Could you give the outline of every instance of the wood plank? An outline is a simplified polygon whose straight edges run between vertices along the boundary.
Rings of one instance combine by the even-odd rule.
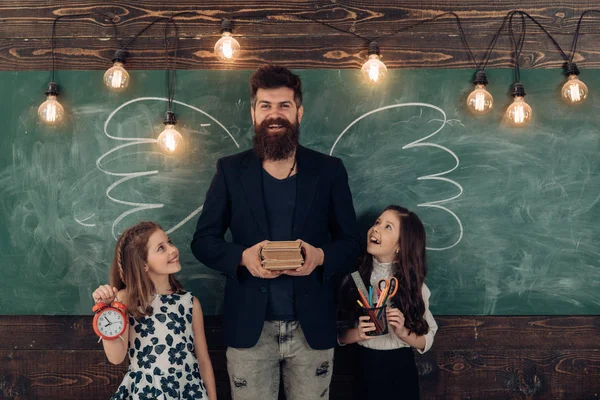
[[[440,398],[445,393],[452,399],[504,399],[513,398],[518,399],[541,398],[564,399],[579,399],[590,398],[600,390],[600,350],[565,350],[559,349],[538,351],[534,350],[504,350],[499,347],[485,351],[433,352],[422,358],[416,357],[421,374],[421,386],[431,394],[431,398]]]
[[[109,363],[102,350],[40,351],[8,351],[0,350],[0,399],[29,400],[33,399],[40,400],[52,399],[71,400],[79,400],[108,399],[115,392],[122,380],[127,368],[126,363],[117,366]],[[211,352],[216,375],[219,398],[227,398],[229,391],[229,387],[224,358],[224,353]]]
[[[591,398],[600,391],[600,316],[438,316],[437,320],[440,326],[433,349],[425,355],[416,354],[417,365],[420,373],[423,398],[442,399],[526,399],[533,398],[580,399]],[[127,365],[114,366],[107,361],[90,328],[91,316],[0,316],[0,398],[13,399],[107,399],[122,380]],[[207,316],[205,320],[207,338],[218,385],[219,398],[229,398],[229,388],[220,316]],[[350,399],[354,380],[355,345],[337,349],[331,388],[331,399]]]
[[[479,62],[506,13],[522,6],[516,1],[481,3],[463,0],[456,2],[410,0],[399,5],[393,0],[378,1],[374,4],[352,1],[338,3],[327,1],[296,1],[283,4],[273,0],[263,2],[226,0],[222,2],[211,0],[201,3],[190,0],[144,2],[143,6],[134,1],[112,2],[101,5],[90,1],[70,0],[57,5],[47,1],[31,1],[25,6],[17,0],[3,1],[0,8],[0,70],[47,70],[50,66],[50,42],[52,22],[56,16],[92,11],[116,15],[120,46],[157,17],[184,10],[193,10],[194,14],[179,17],[178,27],[182,48],[178,55],[178,69],[253,69],[266,62],[275,62],[294,68],[360,68],[366,56],[366,44],[362,39],[298,17],[303,16],[329,22],[339,29],[352,30],[359,35],[370,38],[388,34],[445,11],[454,11],[460,16],[466,35]],[[474,68],[458,36],[455,21],[451,18],[445,18],[381,40],[384,62],[391,68]],[[65,19],[57,25],[57,69],[106,69],[118,44],[111,40],[113,33],[111,24],[96,16]],[[529,12],[554,36],[565,52],[569,52],[578,18],[582,11],[595,6],[591,0],[560,2],[533,0],[523,10]],[[129,46],[133,56],[128,62],[127,69],[164,69],[166,64],[163,39],[164,25],[158,24]],[[520,61],[523,68],[560,68],[564,61],[551,43],[537,27],[529,22],[524,50]],[[242,43],[242,55],[236,63],[223,65],[212,54],[212,48],[219,35],[219,22],[223,17],[234,18],[234,32]],[[583,23],[576,59],[583,68],[600,68],[600,52],[596,51],[598,36],[593,13]],[[489,68],[509,68],[513,66],[511,44],[506,34],[502,36],[489,63]]]
[[[367,47],[351,38],[341,37],[332,42],[316,35],[309,38],[281,37],[268,40],[258,39],[245,41],[239,58],[233,63],[222,63],[214,57],[212,50],[215,40],[206,38],[180,40],[177,62],[177,69],[253,69],[265,63],[276,63],[292,68],[339,69],[360,68],[367,57]],[[382,49],[382,59],[389,68],[475,68],[467,51],[461,47],[458,37],[437,35],[432,37],[422,36],[407,38],[396,38]],[[57,40],[55,54],[57,70],[102,70],[110,68],[116,46],[104,40],[75,38],[70,40]],[[50,40],[0,40],[0,70],[51,70]],[[163,41],[143,38],[131,48],[126,65],[127,70],[148,69],[165,69],[167,65]],[[564,61],[561,56],[544,37],[527,38],[520,61],[521,68],[562,68]],[[575,60],[581,69],[600,67],[600,53],[596,49],[597,36],[587,35],[581,38]],[[503,37],[498,42],[488,63],[487,68],[510,68],[514,66],[513,51],[508,39]],[[477,63],[481,63],[487,48],[487,43],[471,45]],[[571,38],[564,35],[556,38],[566,47]]]
[[[0,316],[0,350],[28,350],[32,351],[55,350],[101,350],[101,346],[92,328],[92,316],[47,316],[37,315],[35,316]],[[222,337],[221,317],[205,316],[205,333],[211,351],[224,351],[226,347],[223,342]]]
[[[419,372],[422,398],[433,399],[524,399],[532,398],[577,399],[592,398],[600,389],[600,350],[562,350],[557,348],[553,350],[505,350],[498,347],[493,349],[478,351],[459,350],[455,351],[441,351],[436,349],[423,355],[415,354],[415,358]],[[337,351],[335,367],[331,388],[332,395],[336,398],[350,398],[354,379],[353,371],[354,349],[349,347]]]
[[[241,36],[294,34],[303,35],[320,32],[334,36],[340,33],[316,23],[297,18],[303,16],[331,23],[343,30],[353,29],[360,35],[370,37],[387,34],[448,11],[453,11],[461,18],[466,32],[490,35],[496,32],[507,12],[519,9],[529,13],[553,33],[573,33],[578,17],[586,9],[594,8],[595,4],[591,1],[580,0],[561,3],[547,0],[534,0],[525,4],[518,1],[506,1],[499,3],[483,3],[463,0],[455,2],[425,1],[412,0],[399,3],[393,0],[385,0],[370,4],[353,1],[298,1],[281,3],[275,0],[263,1],[208,1],[178,0],[167,4],[163,1],[144,2],[143,6],[133,1],[107,2],[103,5],[89,1],[73,0],[62,2],[58,5],[43,1],[31,7],[29,1],[25,7],[21,1],[2,1],[0,14],[5,22],[0,28],[0,37],[27,38],[50,37],[53,19],[60,15],[78,14],[92,11],[114,16],[123,37],[131,37],[158,16],[169,16],[176,12],[187,11],[191,13],[178,17],[178,26],[183,37],[194,37],[198,35],[218,35],[220,19],[225,18],[233,19],[235,32]],[[112,25],[100,16],[72,17],[57,27],[57,35],[65,37],[111,37]],[[456,23],[449,17],[435,22],[435,31],[456,34]],[[414,33],[431,33],[431,26],[424,25],[414,29]],[[147,33],[158,38],[162,37],[162,26]],[[594,32],[591,22],[582,32]],[[531,35],[542,35],[540,31],[532,28]]]
[[[439,330],[442,334],[436,336],[434,344],[436,350],[442,351],[463,350],[483,350],[491,348],[497,348],[509,350],[540,350],[567,349],[591,349],[600,348],[600,316],[489,316],[457,317],[440,316],[435,318],[439,325]]]
[[[481,350],[500,348],[507,350],[546,350],[561,349],[580,350],[600,348],[600,316],[435,316],[439,327],[439,334],[435,337],[434,347],[436,351]],[[0,350],[56,350],[60,349],[81,350],[97,350],[99,346],[91,327],[92,316],[0,316]],[[211,349],[225,350],[221,325],[221,316],[205,316],[205,325],[208,344]]]
[[[600,390],[600,352],[579,350],[507,351],[497,349],[486,351],[432,351],[424,356],[416,355],[420,376],[423,398],[478,399],[521,399],[532,398],[579,399],[590,398]],[[109,363],[101,350],[54,351],[0,350],[0,398],[11,399],[106,399],[116,390],[126,370],[126,365],[115,366]],[[345,348],[337,351],[335,368],[331,388],[332,399],[348,399],[351,394],[353,378],[352,372],[342,360],[348,361],[352,348]],[[229,392],[224,352],[211,352],[220,398],[229,398]]]

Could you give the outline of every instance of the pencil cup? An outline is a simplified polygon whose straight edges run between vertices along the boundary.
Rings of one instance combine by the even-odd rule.
[[[388,334],[387,317],[385,304],[384,306],[373,308],[361,308],[363,315],[366,315],[370,317],[370,322],[373,322],[375,325],[375,331],[366,332],[366,336],[378,336]]]

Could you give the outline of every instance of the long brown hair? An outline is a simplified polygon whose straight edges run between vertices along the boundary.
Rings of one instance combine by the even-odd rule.
[[[389,205],[384,211],[393,210],[400,219],[399,251],[393,263],[393,275],[398,279],[399,285],[396,295],[391,299],[391,303],[400,309],[405,318],[405,325],[410,332],[414,332],[418,335],[424,335],[429,329],[429,325],[424,318],[425,306],[421,291],[427,273],[426,250],[426,236],[424,226],[416,214],[403,207],[395,205]],[[356,301],[358,294],[356,287],[352,279],[348,276],[344,280],[342,285],[340,302],[341,306],[339,316],[342,324],[354,322],[360,314]],[[373,256],[365,251],[358,261],[358,271],[364,282],[369,284],[373,267]]]
[[[110,284],[119,290],[127,288],[127,297],[125,301],[128,311],[134,318],[152,314],[151,304],[155,291],[155,286],[145,270],[148,252],[148,240],[153,233],[162,229],[158,224],[148,221],[143,221],[125,230],[118,239],[115,250],[110,272]],[[169,282],[174,292],[184,291],[182,286],[173,275],[169,275]]]

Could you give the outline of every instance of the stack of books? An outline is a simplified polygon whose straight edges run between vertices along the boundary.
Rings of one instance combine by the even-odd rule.
[[[273,241],[267,243],[261,250],[261,262],[264,268],[270,270],[297,269],[303,265],[304,261],[301,250],[301,242],[297,241]]]

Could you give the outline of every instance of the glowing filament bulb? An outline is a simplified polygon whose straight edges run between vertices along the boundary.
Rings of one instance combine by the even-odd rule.
[[[516,124],[522,124],[525,120],[525,113],[524,108],[522,104],[520,104],[516,106],[515,105],[513,119]]]
[[[562,86],[561,93],[562,97],[567,103],[572,104],[579,104],[583,102],[587,97],[588,93],[588,88],[583,82],[579,80],[577,75],[573,74],[569,76],[569,77],[566,83]]]
[[[223,49],[222,47],[223,56],[228,59],[231,59],[233,55],[233,52],[231,40],[225,40],[223,43]]]
[[[123,75],[122,71],[115,71],[111,80],[111,86],[114,87],[120,87],[123,81]]]
[[[224,61],[232,61],[236,59],[238,55],[240,50],[240,46],[237,40],[231,36],[231,32],[227,31],[224,31],[221,38],[217,41],[214,47],[214,51],[215,55],[219,60]]]
[[[527,125],[531,120],[532,114],[532,110],[530,106],[524,101],[523,97],[519,96],[515,96],[513,103],[509,106],[507,110],[506,117],[509,123],[514,126],[518,127]]]
[[[128,86],[130,78],[128,73],[123,66],[122,62],[118,61],[114,63],[113,67],[109,68],[104,75],[103,81],[107,87],[114,91],[122,91]]]
[[[54,125],[61,122],[64,114],[64,110],[61,104],[56,100],[56,96],[50,95],[44,103],[40,106],[38,111],[40,117],[42,121],[50,125]]]
[[[485,85],[481,84],[478,84],[468,97],[467,100],[467,106],[470,111],[477,115],[481,115],[485,114],[491,110],[493,105],[493,98],[489,92],[485,89]]]
[[[367,82],[375,84],[383,80],[387,74],[387,68],[384,63],[379,60],[380,56],[377,54],[370,54],[369,59],[362,65],[361,72]]]
[[[39,106],[38,111],[38,116],[41,122],[48,125],[52,126],[57,125],[63,122],[64,116],[64,109],[62,105],[57,101],[58,91],[58,85],[54,82],[49,82],[48,90],[44,93],[47,95],[47,99]]]
[[[108,69],[104,74],[104,84],[110,89],[116,92],[123,90],[129,85],[129,74],[125,68],[123,67],[123,63],[119,61],[116,61],[113,66]]]
[[[172,124],[166,124],[164,129],[158,137],[157,141],[160,149],[163,153],[168,154],[173,154],[177,152],[180,148],[183,140],[182,135],[176,130]]]
[[[379,78],[379,66],[375,63],[374,63],[370,65],[370,66],[368,74],[369,74],[369,79],[374,82],[376,82]]]
[[[580,88],[578,84],[574,84],[570,83],[568,91],[569,91],[569,99],[573,102],[577,102],[581,101],[582,97],[580,93]]]

